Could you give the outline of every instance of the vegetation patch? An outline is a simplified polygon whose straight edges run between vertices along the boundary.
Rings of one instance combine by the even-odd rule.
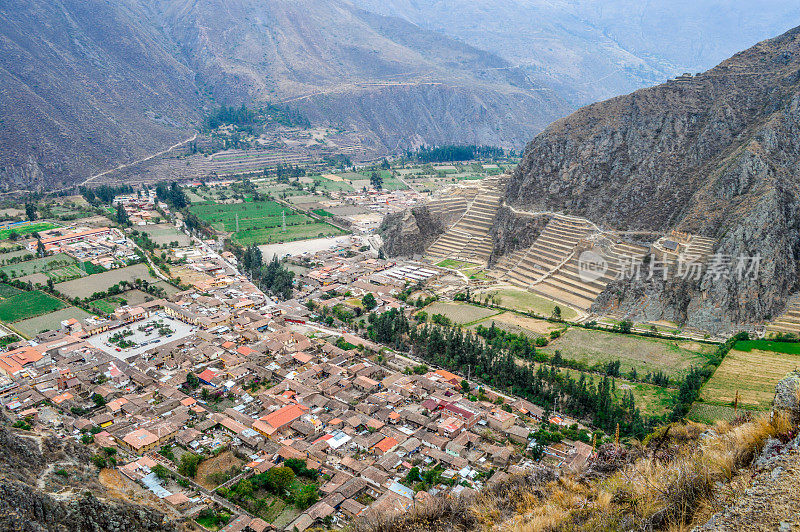
[[[91,315],[82,309],[72,306],[57,310],[57,311],[19,321],[14,323],[14,327],[20,332],[28,337],[32,337],[44,331],[55,330],[59,329],[62,320],[73,318],[79,319],[88,317]]]
[[[578,314],[574,309],[554,302],[532,293],[525,290],[513,288],[508,288],[504,289],[494,289],[485,291],[475,295],[473,299],[486,303],[522,312],[531,313],[539,316],[550,317],[553,313],[554,307],[560,307],[562,319],[567,320],[571,320],[576,318]]]
[[[0,320],[6,322],[14,322],[55,311],[64,307],[64,303],[57,299],[39,290],[35,290],[28,292],[24,292],[0,301]]]
[[[431,317],[438,315],[443,316],[455,324],[464,325],[479,321],[500,313],[496,310],[463,303],[443,302],[437,301],[425,308],[427,315]]]
[[[749,352],[755,350],[779,353],[800,355],[800,343],[794,342],[786,342],[763,340],[744,340],[736,343],[734,348],[739,351],[745,351]]]
[[[747,408],[765,410],[770,408],[776,385],[786,374],[800,367],[800,355],[761,350],[753,348],[747,352],[737,348],[742,343],[748,348],[750,343],[738,342],[735,349],[730,351],[714,374],[701,390],[700,398],[703,402],[716,405],[733,406],[738,393],[738,406]]]
[[[543,350],[552,356],[558,349],[563,359],[582,363],[589,367],[606,364],[619,360],[621,364],[620,370],[621,374],[628,374],[635,369],[639,377],[660,372],[672,378],[678,378],[684,376],[691,366],[702,366],[706,361],[710,346],[698,343],[658,339],[573,327],[552,342]],[[693,346],[700,351],[689,350]]]
[[[32,223],[22,224],[9,227],[4,229],[0,229],[0,240],[13,239],[17,237],[30,235],[32,233],[45,231],[59,226],[49,222],[34,222]]]

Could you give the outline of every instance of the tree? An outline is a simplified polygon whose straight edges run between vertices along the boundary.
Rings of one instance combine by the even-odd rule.
[[[44,245],[41,239],[37,239],[37,249],[36,253],[39,258],[44,257],[46,254],[46,250]]]
[[[106,402],[105,398],[101,395],[97,393],[96,393],[91,396],[92,401],[94,402],[97,407],[100,407],[105,406]]]
[[[363,306],[366,311],[370,311],[374,309],[377,305],[376,299],[372,293],[369,292],[363,296],[362,301]]]
[[[170,474],[169,470],[164,466],[160,464],[156,464],[151,470],[159,479],[164,480],[169,478]]]
[[[186,383],[190,388],[195,389],[199,387],[200,383],[199,378],[192,372],[188,372],[186,378]]]
[[[201,456],[188,452],[181,456],[180,462],[178,466],[178,471],[181,475],[192,478],[196,477],[198,466],[201,460]]]
[[[28,220],[33,221],[37,219],[36,204],[34,203],[27,202],[25,205],[26,216]]]
[[[122,226],[127,226],[131,225],[129,217],[123,205],[120,202],[117,206],[116,215],[116,221]]]
[[[557,320],[561,320],[562,316],[562,312],[560,307],[556,305],[553,309],[552,314],[552,319]]]
[[[463,379],[460,384],[463,392],[464,394],[468,394],[470,391],[470,386],[468,381],[464,379]]]
[[[383,182],[383,178],[381,176],[379,172],[373,171],[370,177],[370,182],[373,187],[378,190],[382,189]]]
[[[272,467],[267,473],[267,482],[274,487],[276,493],[280,494],[284,493],[295,479],[295,472],[289,467],[282,466],[280,467]]]

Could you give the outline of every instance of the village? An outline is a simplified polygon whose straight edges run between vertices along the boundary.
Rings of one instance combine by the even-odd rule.
[[[432,368],[321,318],[322,308],[359,312],[368,300],[371,313],[408,307],[398,297],[410,283],[435,282],[453,275],[448,269],[383,260],[356,236],[347,245],[297,257],[298,287],[292,299],[279,302],[263,293],[235,267],[235,257],[227,251],[218,255],[206,241],[174,250],[197,275],[184,281],[192,286],[166,297],[117,308],[105,318],[94,316],[62,320],[59,328],[37,335],[0,355],[0,402],[20,421],[87,444],[101,466],[115,466],[125,482],[134,483],[170,505],[173,513],[222,530],[304,530],[315,525],[340,526],[365,513],[404,511],[428,496],[467,493],[534,466],[529,448],[546,412],[528,401],[508,397],[448,371]],[[592,446],[581,441],[566,440],[546,446],[545,453],[554,465],[580,470],[591,457]],[[546,421],[557,427],[578,427],[574,422],[553,413]],[[69,239],[53,242],[43,235],[45,245],[76,246]],[[255,493],[255,499],[240,497],[240,490]],[[281,475],[292,477],[280,486]],[[94,233],[77,240],[87,243]]]

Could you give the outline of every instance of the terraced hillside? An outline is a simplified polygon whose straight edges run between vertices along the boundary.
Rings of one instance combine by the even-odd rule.
[[[479,186],[471,187],[476,193],[461,217],[426,250],[425,259],[436,262],[446,259],[462,260],[487,265],[492,251],[492,241],[489,234],[502,199],[502,182],[500,177],[486,178]],[[437,205],[439,211],[451,208],[447,205]],[[459,208],[460,204],[457,200],[451,207]]]

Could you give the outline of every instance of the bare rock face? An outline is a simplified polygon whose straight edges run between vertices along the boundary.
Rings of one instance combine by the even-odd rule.
[[[800,371],[794,371],[788,375],[778,383],[772,407],[776,410],[790,412],[795,419],[800,419]]]
[[[521,249],[531,246],[547,224],[549,217],[545,216],[532,216],[518,215],[505,206],[501,206],[497,214],[494,225],[490,231],[490,236],[493,242],[493,251],[490,260],[490,264],[494,264],[501,256],[512,252],[517,249]]]
[[[383,250],[387,257],[410,256],[423,253],[427,247],[431,245],[446,229],[446,221],[443,217],[432,214],[426,205],[411,208],[399,213],[394,213],[385,217],[379,230],[384,242]]]
[[[0,411],[0,530],[20,532],[81,532],[85,531],[122,532],[170,532],[176,530],[176,526],[168,521],[163,513],[151,508],[112,499],[97,481],[97,470],[89,461],[90,454],[86,447],[70,439],[62,439],[31,433],[21,434],[5,426],[10,422]],[[53,474],[56,468],[69,470],[66,478]],[[47,486],[55,481],[58,494],[54,496]]]
[[[527,146],[522,161],[509,182],[505,200],[511,206],[528,211],[558,211],[583,216],[611,230],[686,231],[716,239],[715,252],[731,257],[734,265],[739,256],[760,257],[759,275],[751,279],[725,278],[673,286],[614,286],[606,297],[621,297],[620,306],[634,303],[636,297],[649,296],[644,305],[650,315],[684,315],[687,323],[704,325],[714,330],[763,320],[782,312],[789,294],[797,290],[800,253],[800,87],[800,27],[773,39],[764,41],[704,73],[588,106],[550,126]]]

